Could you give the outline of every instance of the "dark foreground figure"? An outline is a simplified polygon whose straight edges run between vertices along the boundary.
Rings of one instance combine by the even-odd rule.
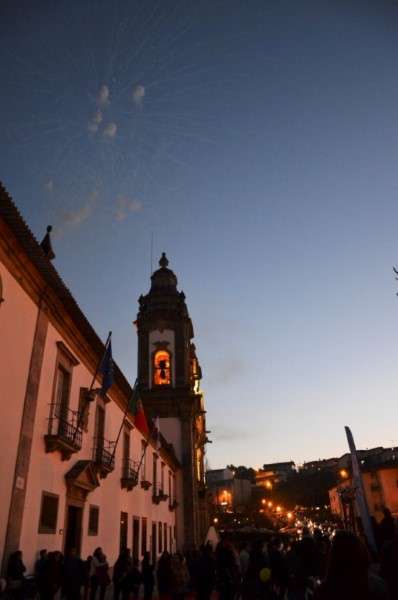
[[[185,555],[163,552],[156,565],[151,564],[150,554],[146,553],[141,563],[131,555],[128,549],[123,550],[112,568],[112,583],[109,566],[103,550],[99,547],[85,562],[72,551],[65,557],[59,552],[48,553],[43,549],[35,567],[35,579],[27,578],[22,553],[17,551],[10,558],[7,573],[7,589],[0,592],[0,597],[9,600],[27,600],[31,598],[43,600],[100,600],[111,597],[115,600],[220,600],[398,600],[398,539],[393,518],[387,515],[378,536],[379,552],[371,564],[369,552],[362,540],[351,532],[338,531],[332,541],[319,530],[315,530],[313,535],[304,527],[302,539],[297,540],[275,537],[266,543],[262,538],[250,544],[241,544],[240,553],[228,539],[223,539],[214,551],[209,544]]]

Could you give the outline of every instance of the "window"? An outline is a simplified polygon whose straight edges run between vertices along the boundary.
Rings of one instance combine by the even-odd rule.
[[[153,381],[154,385],[171,385],[171,357],[170,353],[166,350],[157,350],[153,356]]]
[[[165,522],[163,525],[163,529],[164,545],[164,549],[166,550],[168,549],[167,538],[167,525]]]
[[[62,341],[57,341],[56,344],[58,350],[57,354],[53,403],[55,416],[66,420],[68,415],[70,391],[73,368],[79,364],[79,362]]]
[[[124,550],[127,546],[128,526],[128,514],[125,512],[121,512],[120,515],[120,551]]]
[[[71,378],[71,373],[59,364],[57,368],[57,372],[55,404],[55,412],[56,416],[66,420],[69,406],[69,398]]]
[[[141,521],[141,555],[143,556],[147,551],[147,518],[143,517]]]
[[[162,553],[163,549],[162,538],[162,524],[160,521],[158,524],[158,552],[161,553]]]
[[[98,506],[90,505],[89,510],[88,534],[89,535],[94,536],[98,535],[99,523],[99,508]]]
[[[43,492],[42,496],[40,516],[39,527],[39,533],[56,533],[57,523],[59,496],[47,492]]]
[[[169,552],[172,553],[173,551],[172,534],[172,526],[169,526]]]
[[[169,503],[172,503],[173,499],[172,484],[172,475],[170,471],[168,471],[168,487]]]
[[[124,431],[123,440],[123,451],[122,472],[122,476],[128,477],[129,475],[129,470],[130,448],[130,432],[127,430]]]
[[[89,410],[90,402],[87,396],[88,392],[88,388],[80,388],[79,398],[78,413],[79,425],[83,430],[87,432],[88,430],[89,414]]]
[[[161,492],[165,492],[164,472],[165,468],[165,463],[162,462],[161,465],[161,476],[160,489],[163,491]]]
[[[142,440],[141,443],[141,454],[142,458],[141,471],[141,481],[145,481],[146,479],[146,449],[147,445],[146,441]]]
[[[4,300],[3,293],[3,285],[2,280],[0,275],[0,306],[1,304]]]
[[[156,488],[157,480],[157,462],[158,458],[156,454],[154,452],[153,457],[153,483],[154,491],[156,491],[155,488]]]
[[[140,519],[137,517],[133,517],[133,530],[132,551],[132,555],[134,559],[138,559],[139,557],[139,537],[140,523]]]

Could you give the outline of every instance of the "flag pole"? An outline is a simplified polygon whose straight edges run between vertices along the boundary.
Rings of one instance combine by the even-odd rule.
[[[90,401],[89,396],[93,389],[100,367],[105,355],[107,347],[111,339],[112,331],[109,331],[104,347],[106,348],[101,358],[98,362],[89,388],[84,396],[83,405],[78,412],[78,417],[76,426],[73,437],[72,443],[74,443],[77,433],[83,420],[83,416],[85,412],[87,406]]]
[[[130,399],[126,402],[126,406],[120,428],[119,429],[118,434],[114,443],[114,447],[112,452],[112,456],[111,463],[113,463],[115,456],[117,446],[122,432],[127,414],[129,410],[130,400]]]
[[[96,377],[97,379],[99,369],[103,360],[106,350],[107,347],[111,338],[112,332],[113,331],[109,331],[104,347],[105,347],[105,351],[100,360],[97,364],[95,372],[89,389],[87,393],[88,394],[91,392],[95,383]]]

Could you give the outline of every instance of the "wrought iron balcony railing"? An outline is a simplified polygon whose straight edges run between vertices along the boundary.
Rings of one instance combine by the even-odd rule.
[[[170,495],[169,500],[169,510],[173,511],[174,510],[178,507],[178,503],[175,497],[171,497]]]
[[[152,492],[152,496],[153,502],[157,504],[161,501],[165,501],[168,499],[168,495],[165,493],[162,485],[158,483],[154,483],[156,484],[153,484]]]
[[[139,463],[130,459],[124,459],[123,464],[121,483],[122,488],[126,488],[128,490],[132,490],[138,483],[138,477]]]
[[[82,429],[79,422],[78,412],[65,407],[60,406],[57,404],[51,404],[49,421],[48,432],[45,436],[45,440],[46,452],[60,451],[63,460],[69,459],[72,454],[79,451],[82,446]]]
[[[93,460],[99,472],[101,477],[106,477],[107,474],[114,470],[115,463],[114,450],[114,443],[107,440],[101,437],[96,437],[98,438],[94,438]]]

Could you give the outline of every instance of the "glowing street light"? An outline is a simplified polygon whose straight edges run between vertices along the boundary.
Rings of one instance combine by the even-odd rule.
[[[268,489],[272,489],[272,482],[268,480],[266,480],[265,485],[266,488]]]
[[[345,469],[341,469],[340,471],[340,475],[342,479],[347,479],[349,475],[348,474],[347,470]]]
[[[276,511],[277,513],[281,513],[282,511],[282,507],[278,505],[277,507],[276,505]]]
[[[219,520],[216,516],[213,520],[213,523],[216,524],[217,524]]]
[[[273,504],[272,501],[268,501],[267,506],[269,507],[267,508],[272,508]]]
[[[288,520],[291,520],[293,518],[293,514],[290,512],[288,512],[287,515],[286,514]]]
[[[264,506],[266,504],[266,500],[264,499],[262,499],[261,502]]]

